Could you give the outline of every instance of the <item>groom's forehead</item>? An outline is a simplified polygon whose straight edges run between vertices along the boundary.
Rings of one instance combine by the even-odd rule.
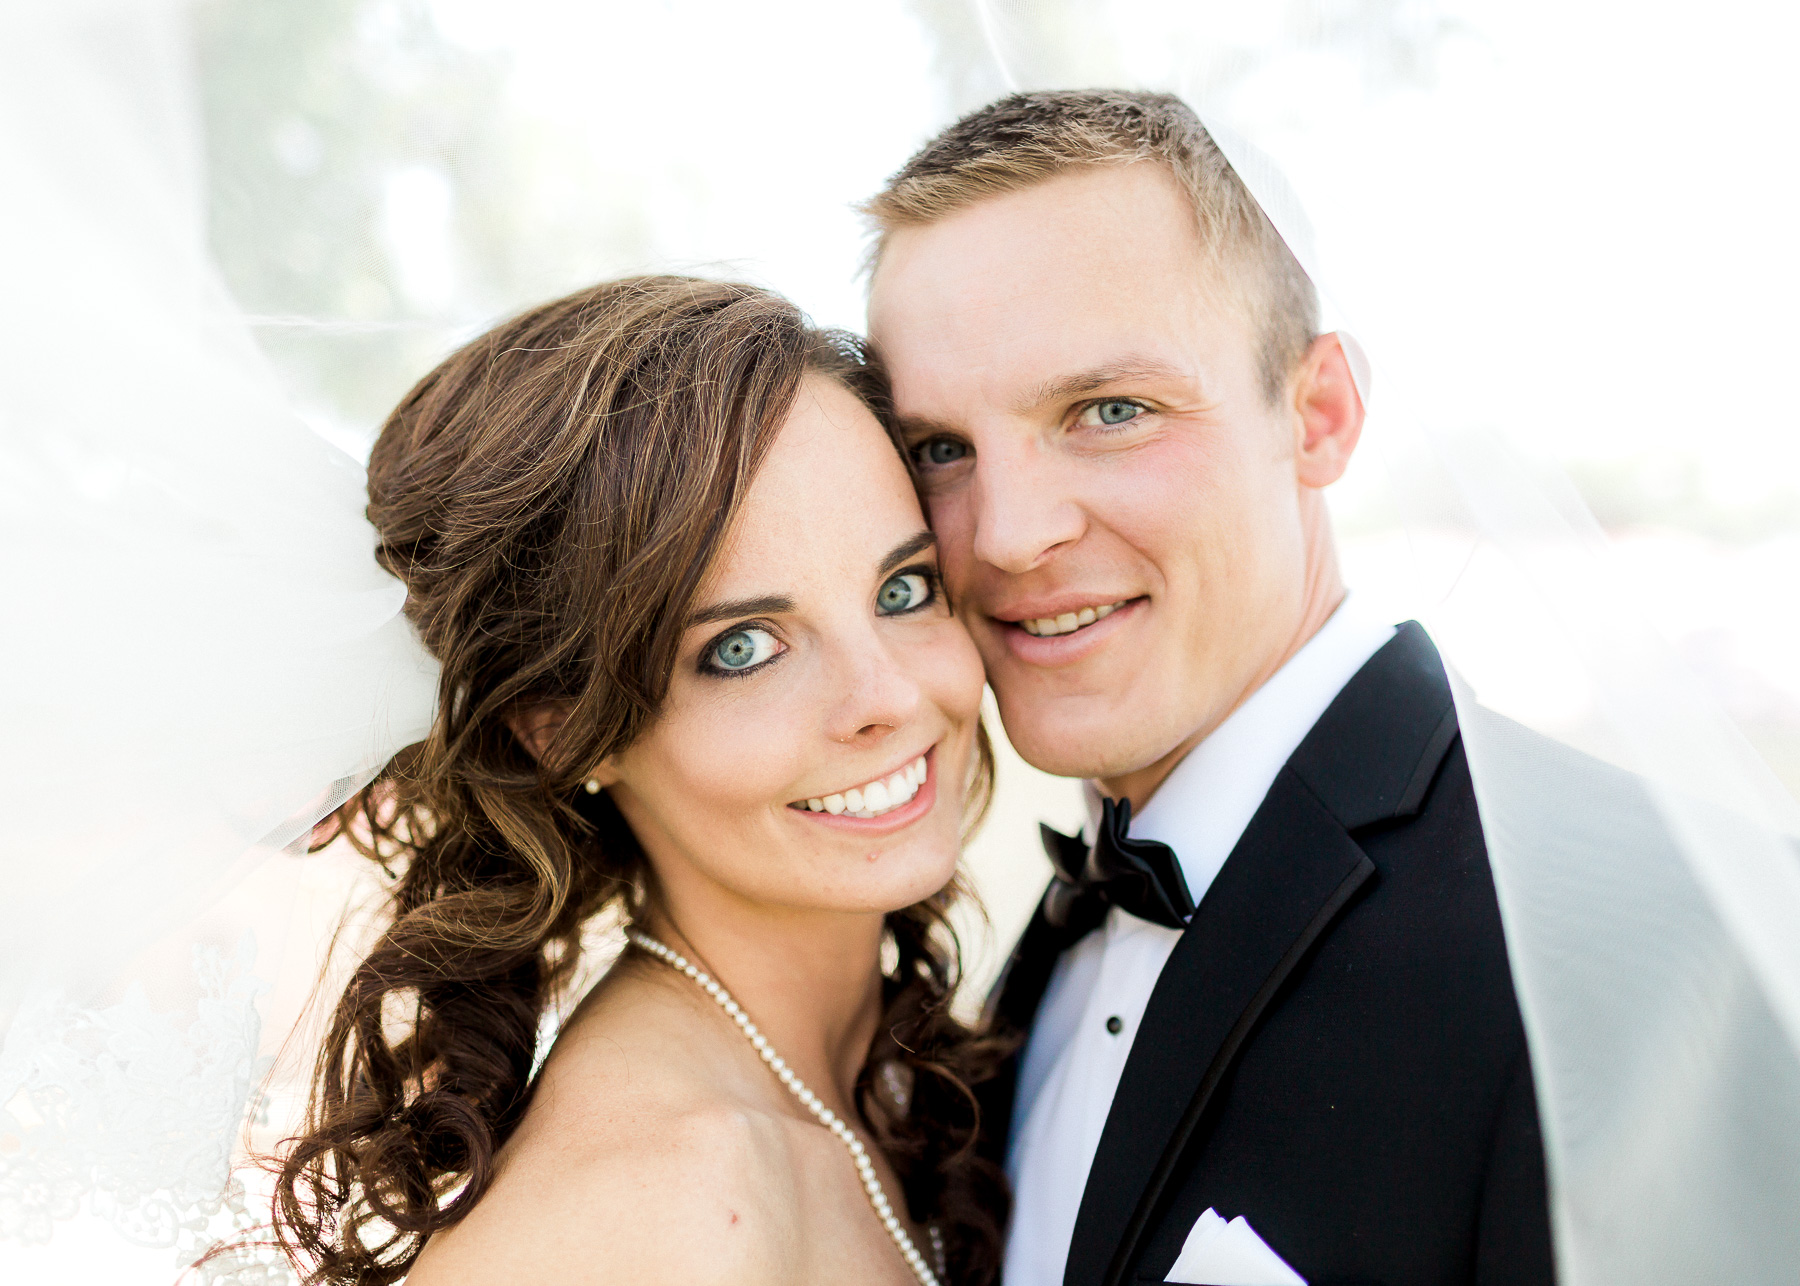
[[[891,230],[884,240],[871,280],[871,314],[920,296],[944,303],[958,299],[988,300],[1077,281],[1084,276],[1155,269],[1187,276],[1208,271],[1219,256],[1208,253],[1187,195],[1165,168],[1152,162],[1126,166],[1088,167],[973,201],[937,219]]]
[[[992,198],[933,225],[899,231],[891,238],[871,286],[870,333],[890,368],[902,408],[955,390],[1010,404],[1077,392],[1076,383],[1103,385],[1103,373],[1187,370],[1197,361],[1196,349],[1253,336],[1249,312],[1199,240],[1187,202],[1171,180],[1145,180],[1114,170]]]

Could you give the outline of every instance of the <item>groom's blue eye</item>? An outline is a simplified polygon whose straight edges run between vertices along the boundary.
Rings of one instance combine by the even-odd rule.
[[[912,611],[929,604],[934,597],[930,577],[923,572],[902,572],[890,577],[881,587],[877,595],[877,610],[880,615],[897,615]]]
[[[777,642],[771,632],[759,628],[747,627],[731,631],[715,641],[708,652],[708,662],[715,671],[733,673],[746,671],[772,658],[777,652]]]
[[[941,467],[961,460],[968,455],[967,445],[953,438],[945,437],[933,437],[915,447],[915,458],[922,466]]]
[[[1141,414],[1146,409],[1138,402],[1122,399],[1109,399],[1092,404],[1083,411],[1079,422],[1093,426],[1111,427],[1130,422]]]

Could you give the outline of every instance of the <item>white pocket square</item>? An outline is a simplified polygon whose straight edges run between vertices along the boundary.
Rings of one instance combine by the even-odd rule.
[[[1209,1207],[1194,1224],[1164,1282],[1200,1286],[1307,1286],[1306,1281],[1264,1243],[1242,1215],[1227,1222]]]

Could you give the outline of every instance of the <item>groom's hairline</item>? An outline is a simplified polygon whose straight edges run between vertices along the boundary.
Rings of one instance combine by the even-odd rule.
[[[1144,161],[1161,165],[1191,202],[1202,247],[1260,329],[1264,388],[1272,400],[1318,330],[1318,302],[1311,282],[1193,111],[1173,95],[1114,90],[1083,90],[1010,95],[965,116],[932,138],[860,208],[875,232],[865,267],[871,282],[890,235],[905,228],[926,226],[987,199],[1026,189],[1067,173]]]

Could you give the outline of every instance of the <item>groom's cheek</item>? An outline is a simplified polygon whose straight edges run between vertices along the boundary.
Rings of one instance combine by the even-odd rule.
[[[924,492],[926,516],[937,539],[940,571],[946,592],[953,607],[966,624],[973,624],[969,613],[975,609],[974,596],[973,553],[974,531],[968,505],[967,488],[941,487],[934,491],[927,482]]]

